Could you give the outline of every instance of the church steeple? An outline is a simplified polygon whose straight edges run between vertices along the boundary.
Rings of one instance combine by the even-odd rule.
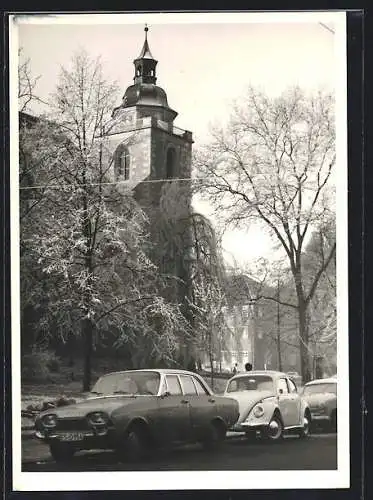
[[[149,29],[146,24],[144,29],[145,33],[145,39],[143,47],[138,58],[134,60],[135,72],[134,83],[137,84],[145,83],[148,84],[156,84],[156,66],[158,61],[154,59],[150,51],[147,36]]]

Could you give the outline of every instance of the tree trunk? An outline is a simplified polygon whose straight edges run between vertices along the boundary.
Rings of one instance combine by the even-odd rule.
[[[84,349],[84,364],[83,387],[83,392],[89,391],[91,387],[91,367],[93,340],[93,326],[91,320],[87,317],[83,319],[82,331],[83,329]]]
[[[311,380],[310,363],[309,356],[309,352],[308,345],[309,347],[308,322],[306,305],[303,300],[299,300],[298,312],[299,324],[299,340],[301,373],[302,379],[304,384]]]
[[[281,325],[280,324],[280,304],[281,303],[277,302],[277,343],[278,363],[278,368],[281,373],[282,371],[282,365],[281,346],[281,340],[280,329]],[[277,299],[279,302],[280,298],[280,285],[278,280],[277,287]]]

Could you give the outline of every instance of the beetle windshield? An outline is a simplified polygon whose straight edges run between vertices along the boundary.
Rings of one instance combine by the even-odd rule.
[[[123,394],[126,395],[157,395],[160,383],[160,375],[158,372],[146,371],[130,371],[128,372],[114,373],[103,376],[98,380],[92,389],[92,393],[103,395]]]
[[[319,384],[315,384],[307,385],[305,386],[303,392],[305,395],[314,394],[328,393],[337,394],[337,384],[335,383],[317,383]]]
[[[273,379],[269,376],[261,375],[251,375],[247,376],[239,377],[230,381],[228,385],[227,392],[256,391],[273,391],[274,387]]]

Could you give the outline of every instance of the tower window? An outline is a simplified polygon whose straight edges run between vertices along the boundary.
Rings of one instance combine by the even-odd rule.
[[[130,176],[130,156],[129,152],[127,148],[120,148],[117,152],[116,156],[115,167],[116,172],[118,180],[120,178],[126,180],[128,180]]]
[[[175,175],[175,151],[173,148],[169,148],[167,152],[166,167],[166,178],[170,179],[174,177]]]

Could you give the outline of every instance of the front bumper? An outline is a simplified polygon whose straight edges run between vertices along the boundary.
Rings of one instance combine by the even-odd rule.
[[[331,421],[331,417],[328,415],[313,414],[311,411],[311,418],[313,422],[324,423],[328,423]]]
[[[43,441],[48,444],[55,442],[65,443],[79,449],[115,449],[118,442],[118,434],[112,429],[108,429],[105,434],[96,434],[93,430],[81,431],[50,431],[46,433],[39,431],[35,431],[35,437]],[[78,439],[73,438],[72,436],[78,437]]]
[[[236,424],[229,429],[230,432],[238,432],[243,433],[241,432],[260,431],[264,426],[265,428],[265,424],[261,422],[262,423],[241,422],[243,423],[240,423]]]

